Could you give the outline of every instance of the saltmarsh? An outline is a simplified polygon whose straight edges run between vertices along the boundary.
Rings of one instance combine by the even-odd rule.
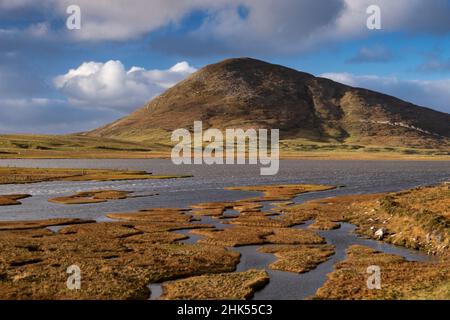
[[[95,169],[83,169],[61,168],[30,168],[8,167],[0,167],[0,184],[10,184],[31,183],[49,181],[109,181],[132,180],[161,179],[183,178],[190,177],[183,175],[153,175],[145,171],[127,170]]]
[[[317,298],[405,299],[410,298],[448,298],[449,278],[449,185],[418,188],[401,192],[369,195],[346,196],[310,201],[295,206],[279,202],[289,200],[302,192],[327,190],[333,187],[295,185],[247,187],[238,189],[259,190],[265,192],[262,196],[236,201],[199,204],[192,210],[180,208],[145,209],[135,212],[111,213],[107,215],[114,222],[99,222],[75,219],[59,219],[32,221],[0,222],[0,298],[7,299],[145,299],[149,297],[148,284],[165,282],[163,299],[247,298],[268,282],[264,270],[254,270],[241,273],[234,272],[241,256],[229,246],[264,245],[258,251],[274,254],[277,260],[269,265],[270,269],[300,273],[307,272],[328,259],[334,252],[333,246],[327,245],[324,238],[311,229],[325,230],[338,228],[341,222],[350,222],[357,225],[359,234],[434,254],[438,257],[435,263],[408,262],[398,256],[386,255],[358,247],[349,249],[348,259],[338,264],[324,287],[317,292]],[[386,271],[386,290],[376,293],[364,291],[367,263],[381,265]],[[82,290],[70,290],[66,288],[67,266],[78,265],[82,271]],[[231,227],[220,230],[211,225],[199,223],[199,215],[210,215]],[[186,236],[176,232],[183,229],[192,229],[191,233],[202,234],[201,240],[194,244],[180,243]],[[280,205],[269,212],[262,212],[262,201],[276,201]],[[308,220],[314,220],[307,230],[290,228]],[[224,213],[229,208],[239,212],[230,217]],[[375,236],[381,228],[383,237]],[[54,226],[59,226],[60,230],[55,232]],[[192,290],[195,286],[203,290]]]

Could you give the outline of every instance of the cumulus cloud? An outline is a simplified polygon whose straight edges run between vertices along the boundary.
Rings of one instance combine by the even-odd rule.
[[[5,64],[0,64],[0,133],[69,133],[89,130],[113,121],[121,117],[184,78],[196,70],[186,62],[180,62],[166,70],[148,70],[138,67],[133,67],[127,70],[120,61],[109,61],[104,63],[94,62],[87,62],[54,79],[53,84],[40,77],[39,73],[12,58],[0,55]]]
[[[67,97],[71,103],[81,106],[100,106],[125,111],[131,110],[141,105],[197,70],[186,62],[180,62],[166,70],[148,70],[135,66],[127,70],[120,61],[111,60],[104,63],[96,62],[85,62],[75,69],[71,69],[65,74],[58,76],[54,79],[54,83],[57,89]]]
[[[352,86],[365,88],[384,93],[400,98],[413,103],[419,105],[450,113],[450,91],[447,89],[450,88],[450,79],[426,81],[427,80],[405,80],[394,77],[384,77],[373,75],[356,75],[348,73],[325,73],[320,76],[326,78]]]

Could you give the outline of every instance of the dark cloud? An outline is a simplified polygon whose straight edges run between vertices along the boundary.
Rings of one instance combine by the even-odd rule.
[[[403,30],[407,31],[419,33],[444,34],[448,34],[450,31],[450,0],[433,0],[431,1],[416,1],[416,4],[412,5],[414,12],[411,16],[410,20],[405,25]]]
[[[166,34],[153,37],[150,44],[151,48],[168,53],[189,56],[222,55],[230,55],[243,56],[250,55],[287,54],[304,51],[319,43],[327,36],[325,30],[333,25],[345,8],[344,0],[328,0],[325,6],[321,1],[304,1],[290,0],[278,1],[275,6],[273,1],[265,0],[254,1],[250,0],[242,0],[219,10],[211,10],[199,27],[181,34]]]

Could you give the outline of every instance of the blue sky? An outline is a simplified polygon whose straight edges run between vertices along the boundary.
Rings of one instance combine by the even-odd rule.
[[[0,133],[68,133],[91,129],[125,115],[203,66],[231,57],[249,56],[276,63],[352,85],[364,87],[394,95],[414,103],[450,113],[450,0],[278,0],[173,0],[169,1],[153,0],[41,0],[0,0]],[[67,6],[77,4],[81,11],[81,30],[67,30]],[[376,4],[381,10],[381,30],[367,29],[367,7]]]

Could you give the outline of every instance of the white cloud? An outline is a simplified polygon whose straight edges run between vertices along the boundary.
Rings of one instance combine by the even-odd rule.
[[[450,113],[450,79],[436,80],[406,80],[400,79],[394,76],[390,77],[384,77],[373,75],[356,75],[348,73],[325,73],[319,76],[326,78],[355,87],[361,87],[388,94],[422,106],[431,108],[448,113]]]
[[[75,2],[81,8],[82,20],[81,30],[69,34],[80,40],[126,40],[138,37],[172,23],[179,23],[181,19],[194,10],[209,9],[213,8],[226,2],[226,0],[191,0],[187,1],[171,0],[133,0],[129,1],[117,0],[79,0]],[[66,7],[73,4],[73,0],[45,0],[54,3],[60,15],[66,15]]]
[[[111,40],[124,41],[141,37],[168,26],[175,29],[182,24],[184,19],[194,12],[205,12],[205,18],[200,26],[176,36],[166,35],[156,40],[155,47],[168,48],[181,52],[190,50],[195,53],[202,54],[215,50],[221,53],[251,54],[256,52],[260,54],[273,53],[293,53],[333,42],[361,37],[378,32],[407,32],[443,34],[450,32],[450,4],[448,0],[329,0],[325,1],[309,0],[224,0],[191,0],[187,1],[171,0],[79,0],[75,3],[81,7],[81,30],[69,31],[63,28],[54,34],[78,41],[100,41]],[[41,0],[37,6],[36,1],[24,0],[15,1],[0,0],[0,7],[6,16],[10,10],[36,10],[44,17],[49,17],[48,11],[53,10],[52,16],[64,19],[68,17],[66,10],[68,6],[73,4],[73,0]],[[366,10],[369,5],[380,5],[382,17],[382,31],[369,31],[366,26],[367,15]],[[35,25],[37,34],[53,34],[43,25]]]
[[[105,63],[95,62],[86,62],[80,65],[78,68],[69,70],[66,74],[58,76],[54,79],[54,83],[57,89],[62,93],[67,96],[70,102],[76,105],[83,106],[98,106],[120,110],[124,111],[128,111],[140,106],[165,90],[183,79],[197,70],[185,62],[178,63],[166,70],[148,70],[134,66],[127,71],[120,61],[111,60]]]
[[[372,32],[366,28],[367,15],[366,10],[369,5],[379,5],[381,9],[383,31],[396,32],[420,32],[445,33],[450,31],[450,3],[446,0],[436,0],[432,1],[420,0],[330,0],[325,2],[314,0],[280,0],[275,3],[271,0],[193,0],[189,1],[161,0],[134,0],[132,5],[120,0],[78,0],[82,12],[82,26],[81,31],[69,33],[79,40],[125,40],[142,36],[169,25],[178,26],[186,16],[194,11],[204,11],[208,15],[200,27],[187,33],[189,40],[195,41],[191,45],[202,45],[200,49],[204,51],[209,49],[204,43],[211,43],[223,50],[261,53],[274,52],[297,52],[334,41],[364,36]],[[72,0],[62,0],[57,2],[61,13],[65,13],[65,9]],[[178,38],[173,38],[171,45],[177,48]],[[189,49],[189,43],[182,43],[185,49]],[[245,8],[246,14],[242,15],[242,8]]]

